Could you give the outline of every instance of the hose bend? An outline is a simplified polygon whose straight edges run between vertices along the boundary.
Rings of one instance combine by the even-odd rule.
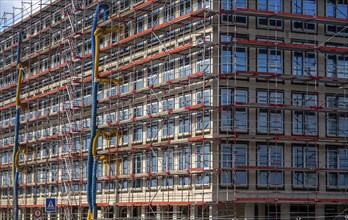
[[[118,31],[122,30],[122,27],[120,25],[119,27],[109,28],[99,28],[99,27],[94,31],[95,45],[95,49],[94,68],[94,74],[95,80],[102,83],[106,83],[111,84],[109,83],[119,84],[117,85],[123,84],[123,78],[121,77],[117,79],[113,78],[106,78],[100,77],[98,72],[99,68],[100,47],[100,40],[101,36],[111,33],[113,31]]]
[[[108,141],[108,146],[110,143],[110,138],[114,136],[118,136],[118,132],[117,131],[113,132],[112,130],[112,132],[100,129],[98,129],[95,136],[93,140],[92,151],[92,153],[94,157],[98,155],[97,151],[98,145],[98,140],[101,135],[103,135],[106,140]]]
[[[24,169],[20,167],[19,162],[19,157],[22,152],[25,155],[27,155],[28,152],[26,147],[25,145],[21,145],[20,147],[19,145],[19,150],[17,152],[15,156],[15,160],[14,162],[16,167],[18,171],[24,171]]]
[[[20,98],[22,82],[23,72],[23,68],[21,64],[17,64],[17,68],[18,74],[16,94],[16,106],[21,108],[22,110],[26,110],[28,107],[28,105],[21,103],[21,98]]]

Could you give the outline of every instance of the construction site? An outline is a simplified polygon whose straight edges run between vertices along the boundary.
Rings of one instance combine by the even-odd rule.
[[[348,219],[348,0],[111,0],[107,1],[85,0],[40,0],[34,3],[30,1],[21,1],[21,6],[1,15],[0,26],[0,219],[37,219],[36,212],[41,209],[42,219],[178,219],[241,220],[320,219],[331,220]],[[45,212],[45,198],[56,198],[56,211]]]

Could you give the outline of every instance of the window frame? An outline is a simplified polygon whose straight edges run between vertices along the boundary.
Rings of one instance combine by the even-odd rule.
[[[235,171],[232,169],[236,166],[248,166],[248,144],[246,143],[236,143],[236,144],[229,142],[225,142],[220,144],[220,165],[219,165],[222,170],[222,172],[220,175],[220,186],[230,186],[234,184],[241,186],[246,187],[248,183],[248,170],[239,170],[239,169]],[[244,155],[240,155],[240,156],[244,156],[244,159],[240,160],[237,159],[238,148],[244,151]],[[245,181],[243,182],[239,182],[238,179],[238,174],[242,175],[243,173],[244,175]],[[224,148],[228,150],[226,152]],[[225,181],[224,177],[224,175],[226,179],[227,178]],[[222,169],[227,169],[228,170],[224,170]]]
[[[316,53],[312,52],[296,51],[292,51],[292,75],[303,76],[317,76],[318,72],[318,58]],[[311,70],[307,71],[306,69],[312,63],[307,59],[313,59],[313,58],[308,58],[308,55],[314,55],[314,65],[315,63],[314,70]],[[296,54],[301,54],[301,56],[297,56],[300,58],[295,58],[296,56]],[[296,60],[299,59],[301,63],[298,62],[297,61],[295,65],[295,60]],[[314,72],[316,74],[310,74]],[[297,73],[300,71],[300,74]],[[296,67],[299,66],[301,67]]]
[[[203,144],[196,144],[196,168],[210,169],[211,165],[211,156],[210,151],[211,147],[210,143],[205,143]]]
[[[162,151],[162,170],[165,172],[167,172],[175,170],[175,166],[174,161],[175,163],[174,153],[174,149],[170,148],[163,150]]]
[[[237,71],[247,71],[248,69],[249,57],[248,48],[243,46],[222,45],[221,48],[220,70],[221,74],[229,74],[233,73]],[[233,39],[231,38],[229,42],[232,42]],[[234,52],[236,53],[234,57]]]
[[[274,11],[278,12],[283,11],[283,4],[282,0],[257,0],[257,9],[260,10]],[[280,3],[280,7],[275,3],[271,4],[272,1],[278,1]],[[260,1],[265,1],[266,4],[261,4],[263,5],[259,4],[262,2]],[[270,9],[270,7],[274,7],[276,9]],[[264,5],[267,7],[262,7]],[[277,10],[276,8],[278,7],[279,9]]]
[[[257,187],[260,188],[280,188],[284,187],[284,171],[280,171],[276,168],[285,166],[284,165],[284,147],[283,145],[271,144],[273,145],[267,144],[257,144],[257,166],[262,167],[269,167],[269,169],[265,170],[258,170],[257,173]],[[272,160],[272,155],[270,151],[273,148],[277,148],[281,149],[280,155],[280,159],[281,161],[276,160]],[[266,150],[266,154],[261,156],[266,158],[266,162],[261,162],[260,155],[261,157],[260,148],[265,146]],[[280,175],[280,183],[278,184],[270,182],[271,180],[272,182],[272,174],[274,175],[275,173],[275,178],[278,178],[278,175]],[[261,174],[266,174],[265,178],[267,183],[261,183],[265,181],[260,181],[261,175]],[[274,165],[271,163],[279,163],[279,165]]]
[[[327,57],[325,65],[326,65],[326,76],[328,77],[339,78],[344,78],[344,79],[348,78],[348,73],[347,75],[348,69],[348,55],[334,54],[328,54]],[[340,57],[342,61],[340,62],[343,62],[343,68],[345,68],[341,71],[340,72],[340,67],[341,65],[339,65],[340,59]],[[332,71],[329,70],[330,66],[332,66]],[[343,73],[344,74],[342,77],[338,76]],[[333,74],[332,75],[329,73],[333,72]],[[333,58],[335,59],[331,59],[331,57]]]
[[[284,110],[280,110],[275,108],[258,108],[257,111],[257,133],[262,134],[269,133],[276,134],[280,134],[284,133]],[[284,104],[284,93],[283,91],[261,90],[257,90],[257,103],[259,103],[269,105],[280,105]],[[278,125],[271,121],[272,117],[281,117],[281,120],[277,121],[276,121],[280,127],[276,127]],[[261,123],[266,123],[266,130],[262,129],[261,128]],[[261,121],[261,117],[266,117],[266,121]],[[264,93],[266,96],[266,98],[262,97],[260,93]],[[261,98],[265,100],[260,100]]]
[[[326,113],[326,136],[331,137],[344,137],[348,135],[348,115],[345,113],[336,112],[332,112],[330,113]],[[344,108],[348,108],[348,97],[347,97],[343,95],[327,94],[326,97],[326,101],[327,107],[336,109]],[[330,128],[330,124],[335,127],[334,132],[333,133]]]
[[[137,153],[133,155],[132,162],[132,174],[138,174],[143,173],[143,157],[142,153]]]
[[[302,169],[300,168],[307,169],[314,169],[318,168],[318,149],[316,146],[312,145],[308,145],[294,144],[292,147],[292,167]],[[317,188],[318,186],[318,176],[316,172],[314,171],[298,170],[296,170],[292,172],[292,187],[298,189],[304,189]],[[310,162],[308,163],[309,158],[308,157],[307,153],[313,153],[313,149],[314,150],[315,160],[314,164]],[[302,179],[302,184],[296,184],[296,174],[300,174],[302,176],[303,180]],[[316,178],[314,180],[315,184],[308,184],[308,179],[312,178],[308,175],[312,175]],[[300,149],[301,151],[301,155],[298,155],[296,149]],[[301,163],[303,164],[298,164]]]
[[[344,147],[334,146],[328,146],[326,149],[326,166],[328,169],[347,169],[348,165],[347,160],[348,162],[348,149]],[[347,189],[348,187],[348,183],[347,185],[348,179],[348,173],[344,171],[340,172],[327,172],[326,175],[326,179],[327,189],[334,190]],[[339,151],[341,150],[345,150],[345,162],[345,166],[341,166],[343,167],[341,168],[340,159],[343,155]],[[335,153],[335,157],[332,165],[330,162],[331,158],[330,153],[330,151]],[[343,184],[339,184],[340,179],[340,175],[344,177],[345,183]],[[335,179],[336,184],[331,184],[330,182],[332,177],[336,178]]]
[[[243,133],[248,132],[249,124],[248,122],[249,118],[249,112],[247,108],[239,107],[234,107],[233,104],[236,103],[248,103],[248,90],[243,88],[236,88],[236,89],[225,87],[220,87],[220,106],[222,106],[220,113],[220,125],[219,127],[220,133],[233,132],[235,128],[237,132]],[[236,116],[242,114],[243,114],[245,119],[244,125],[238,126],[238,120],[235,121],[232,116]],[[238,117],[239,119],[242,117]],[[234,126],[234,122],[236,122],[235,124]],[[245,129],[242,128],[245,127]]]
[[[284,74],[284,50],[273,48],[257,48],[257,57],[256,55],[257,63],[257,71],[260,72],[265,72],[277,74]],[[271,56],[276,56],[280,58],[277,58],[275,63],[273,63]],[[265,58],[266,59],[260,58],[261,54],[260,51],[263,50],[267,53],[262,53]],[[267,71],[261,71],[265,69]],[[278,67],[278,62],[280,62],[279,65]],[[275,54],[273,55],[272,53],[274,52]],[[275,67],[272,66],[275,65]],[[275,71],[272,70],[275,69]]]
[[[192,168],[192,147],[190,146],[187,146],[179,148],[179,152],[178,159],[179,165],[178,169],[181,170],[187,170]]]
[[[317,6],[315,0],[296,0],[292,0],[291,5],[291,12],[297,14],[301,14],[310,15],[314,16],[317,15],[317,10],[318,12]],[[312,4],[309,2],[313,2],[314,9],[313,7],[314,12],[313,12],[310,10],[308,14],[308,4]],[[297,4],[294,2],[299,2],[301,5],[299,9],[296,9],[294,4]],[[297,11],[300,10],[300,12]],[[297,7],[299,7],[298,5]],[[306,5],[307,7],[305,7]],[[307,6],[306,4],[307,3]]]

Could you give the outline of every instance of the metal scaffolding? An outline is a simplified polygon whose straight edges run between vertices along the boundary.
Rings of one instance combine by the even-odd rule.
[[[0,21],[0,94],[0,218],[32,218],[35,207],[43,209],[46,197],[57,197],[58,212],[44,215],[61,219],[256,219],[275,219],[323,217],[345,217],[348,198],[348,149],[348,98],[346,92],[348,77],[347,13],[340,10],[348,6],[347,2],[316,0],[270,1],[155,0],[101,1],[86,0],[72,1],[41,0],[38,4],[24,2],[10,14],[5,14]],[[15,10],[21,11],[18,17]]]

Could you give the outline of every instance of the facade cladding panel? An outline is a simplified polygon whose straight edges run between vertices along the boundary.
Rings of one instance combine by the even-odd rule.
[[[0,37],[0,219],[32,219],[36,208],[44,210],[45,197],[57,198],[57,213],[44,214],[44,218],[73,219],[85,219],[92,206],[90,198],[95,197],[94,219],[342,219],[347,216],[348,154],[347,142],[348,130],[348,51],[347,30],[348,2],[344,0],[229,0],[107,1],[43,1],[31,6],[33,13],[13,22],[8,14],[2,19]],[[92,24],[96,19],[102,35],[91,38]],[[95,129],[99,135],[94,142],[90,132]],[[96,121],[92,120],[93,108],[97,102]],[[97,18],[94,10],[101,8]],[[91,188],[89,180],[96,184]],[[91,155],[92,145],[96,148]],[[94,101],[93,91],[98,101]]]

